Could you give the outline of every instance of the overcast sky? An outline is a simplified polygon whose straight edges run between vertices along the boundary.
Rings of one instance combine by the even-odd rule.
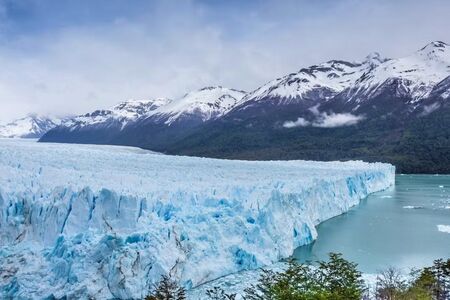
[[[370,0],[272,1],[268,0],[242,1],[193,1],[55,0],[0,0],[0,121],[4,122],[31,113],[58,115],[83,113],[99,108],[107,108],[123,100],[162,97],[176,98],[191,90],[212,85],[218,85],[251,91],[267,81],[307,66],[332,59],[361,60],[370,52],[377,51],[388,58],[407,55],[434,40],[450,41],[450,0],[409,1],[405,0]]]

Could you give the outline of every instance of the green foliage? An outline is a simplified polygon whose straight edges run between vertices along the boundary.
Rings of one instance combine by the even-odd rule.
[[[411,276],[414,279],[408,283],[401,279],[400,273],[392,269],[389,269],[378,276],[377,280],[376,295],[376,300],[446,300],[450,299],[450,258],[446,262],[441,259],[435,261],[432,267],[428,267],[412,273]]]
[[[356,268],[356,264],[347,261],[339,254],[331,253],[328,261],[320,261],[318,267],[312,267],[300,264],[292,260],[288,262],[288,268],[283,272],[264,271],[258,283],[245,290],[245,299],[252,300],[356,300],[361,299],[364,291],[364,287],[360,272]]]
[[[446,261],[440,259],[435,261],[432,267],[422,269],[417,278],[413,282],[409,290],[417,291],[430,296],[424,299],[446,300],[450,299],[450,258]]]
[[[163,275],[161,280],[156,286],[153,292],[144,299],[147,300],[186,300],[186,292],[184,288],[179,286],[177,282],[173,280],[170,276]]]
[[[328,262],[320,262],[319,264],[318,273],[320,281],[329,295],[326,299],[345,300],[356,299],[360,299],[364,288],[364,283],[361,277],[361,272],[357,271],[357,264],[346,261],[348,260],[343,259],[341,254],[330,253],[330,257]]]

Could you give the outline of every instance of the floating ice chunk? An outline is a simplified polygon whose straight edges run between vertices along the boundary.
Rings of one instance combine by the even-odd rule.
[[[440,232],[449,233],[450,233],[450,225],[437,225],[437,227]]]
[[[407,206],[403,206],[404,209],[422,209],[425,207],[421,206],[413,206],[409,205]]]

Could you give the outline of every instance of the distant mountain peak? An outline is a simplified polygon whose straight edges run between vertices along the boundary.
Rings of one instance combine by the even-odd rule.
[[[118,129],[120,131],[129,125],[148,120],[161,124],[171,124],[176,121],[186,118],[204,121],[221,116],[230,110],[245,94],[245,92],[227,88],[220,86],[209,86],[185,94],[183,97],[173,100],[166,98],[161,98],[138,100],[133,99],[121,102],[107,110],[99,110],[80,116],[72,118],[63,123],[62,126],[71,129],[92,127],[107,128],[113,130]]]
[[[421,49],[408,56],[395,59],[390,59],[383,62],[359,78],[352,87],[352,92],[347,93],[349,98],[358,102],[363,101],[378,96],[386,89],[390,89],[397,94],[405,98],[409,98],[411,102],[416,102],[429,96],[434,86],[445,78],[450,75],[450,47],[444,42],[436,41],[438,42],[431,42]]]
[[[26,117],[20,118],[6,124],[0,125],[0,137],[13,138],[39,138],[49,130],[55,127],[60,123],[60,119],[52,119],[48,117],[42,116],[35,114],[28,114]]]
[[[120,103],[114,106],[111,110],[118,112],[123,112],[125,117],[127,113],[129,118],[133,118],[138,117],[156,109],[171,102],[172,100],[165,98],[154,98],[156,99],[151,99],[139,100],[131,99]]]
[[[440,41],[436,41],[428,44],[424,47],[417,51],[417,54],[422,57],[429,60],[443,60],[449,62],[450,60],[450,46],[444,42]]]
[[[207,91],[218,90],[223,90],[228,91],[226,90],[233,91],[244,92],[245,94],[245,91],[240,90],[232,88],[224,87],[220,85],[216,85],[218,86],[207,86],[193,91],[190,93],[195,92]]]
[[[218,89],[223,89],[223,87],[219,85],[217,86],[208,86],[198,89],[197,91],[213,90]]]
[[[365,58],[363,62],[363,64],[368,64],[373,67],[377,66],[389,60],[388,58],[385,58],[381,56],[379,52],[371,52],[373,53],[369,53]]]
[[[155,98],[153,99],[148,99],[138,100],[132,99],[121,102],[109,109],[96,110],[96,111],[68,119],[61,125],[68,127],[72,127],[77,126],[79,127],[102,124],[106,124],[108,121],[112,121],[121,124],[122,129],[130,122],[147,117],[160,107],[166,105],[172,101],[172,100],[165,98]]]
[[[195,116],[199,117],[204,121],[223,115],[231,109],[240,100],[244,97],[245,92],[220,86],[209,86],[187,93],[182,97],[171,102],[161,107],[155,111],[155,115],[166,116],[167,118],[166,123],[170,124],[184,116]]]
[[[435,41],[431,42],[419,50],[420,51],[424,51],[422,50],[428,51],[426,50],[440,49],[444,49],[449,47],[449,44],[446,43],[442,41]]]
[[[332,60],[305,68],[300,69],[299,72],[290,74],[267,83],[261,87],[250,93],[241,101],[243,103],[247,101],[256,101],[276,98],[281,99],[280,103],[288,103],[306,99],[319,97],[325,100],[330,98],[347,88],[366,72],[370,69],[380,64],[386,60],[377,55],[371,55],[370,60],[362,63],[353,63],[341,60]]]

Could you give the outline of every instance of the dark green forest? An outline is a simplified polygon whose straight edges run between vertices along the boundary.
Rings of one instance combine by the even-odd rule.
[[[450,173],[450,108],[445,108],[426,116],[413,118],[406,120],[397,120],[395,116],[364,121],[352,126],[333,128],[300,127],[294,128],[285,128],[277,124],[277,119],[266,118],[245,122],[216,122],[166,147],[165,153],[233,159],[256,160],[289,160],[293,159],[329,161],[338,160],[362,160],[370,162],[388,162],[396,166],[397,173]]]

